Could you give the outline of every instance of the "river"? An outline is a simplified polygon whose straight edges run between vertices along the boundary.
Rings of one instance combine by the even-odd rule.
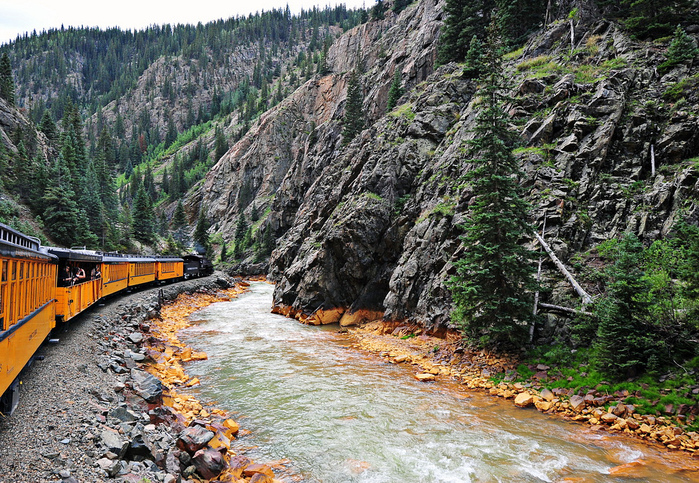
[[[198,397],[230,412],[250,434],[236,440],[236,451],[244,451],[257,462],[283,461],[277,471],[285,481],[382,483],[437,482],[660,481],[664,482],[699,481],[699,473],[681,470],[693,465],[688,457],[649,446],[624,437],[591,431],[585,427],[528,409],[516,409],[511,403],[447,383],[422,383],[415,380],[410,366],[388,364],[375,356],[351,349],[351,336],[337,333],[337,327],[313,327],[270,313],[273,286],[262,282],[251,284],[250,291],[230,302],[215,303],[193,315],[194,325],[180,333],[181,339],[209,356],[208,360],[188,364],[188,372],[202,381],[194,390]],[[609,471],[622,464],[635,478],[609,475]]]

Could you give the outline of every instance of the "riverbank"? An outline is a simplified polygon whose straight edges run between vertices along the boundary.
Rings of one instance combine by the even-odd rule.
[[[638,414],[634,406],[623,402],[630,394],[621,392],[609,394],[592,389],[583,394],[561,388],[547,389],[542,381],[546,380],[550,367],[541,365],[530,380],[521,382],[495,381],[492,376],[514,373],[519,361],[513,358],[503,357],[483,351],[463,351],[457,334],[447,334],[446,338],[432,337],[421,333],[420,328],[375,322],[350,330],[356,348],[378,354],[388,362],[415,365],[415,378],[426,382],[441,379],[457,381],[467,388],[485,391],[494,396],[512,400],[514,405],[524,408],[531,407],[545,413],[551,414],[588,425],[592,430],[618,432],[654,445],[661,445],[669,450],[680,451],[699,456],[699,434],[692,431],[687,432],[670,418]],[[619,473],[630,469],[620,468]]]
[[[53,334],[59,343],[42,345],[38,355],[42,357],[23,373],[19,407],[11,417],[0,417],[0,483],[32,483],[53,481],[76,482],[174,482],[179,476],[169,472],[167,458],[171,448],[176,446],[179,434],[176,427],[157,420],[171,413],[158,403],[162,387],[159,381],[143,369],[150,361],[143,341],[150,339],[150,322],[158,316],[163,303],[174,299],[181,293],[201,293],[212,295],[233,284],[233,279],[219,274],[205,278],[187,281],[114,297],[90,309]]]

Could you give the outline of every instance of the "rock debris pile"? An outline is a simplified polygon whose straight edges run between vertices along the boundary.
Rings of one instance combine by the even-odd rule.
[[[179,413],[167,385],[148,371],[150,365],[157,366],[150,347],[157,342],[150,329],[164,301],[172,300],[182,293],[195,292],[213,294],[234,284],[234,280],[216,275],[207,278],[146,290],[110,301],[103,306],[93,308],[57,333],[60,343],[42,347],[40,354],[44,359],[34,363],[24,375],[19,407],[11,417],[0,417],[0,483],[31,483],[52,481],[75,482],[173,482],[200,481],[221,476],[221,481],[272,482],[274,474],[268,466],[254,464],[244,456],[226,457],[229,442],[238,432],[238,425],[221,411],[199,407],[195,418],[192,410]]]

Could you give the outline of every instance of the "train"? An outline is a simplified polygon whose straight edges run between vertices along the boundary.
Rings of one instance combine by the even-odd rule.
[[[14,411],[19,401],[19,380],[21,370],[29,364],[41,345],[56,327],[70,320],[100,300],[126,290],[151,284],[170,282],[213,274],[214,266],[206,257],[194,254],[181,257],[145,256],[43,246],[37,238],[26,235],[0,222],[0,412],[7,415]]]

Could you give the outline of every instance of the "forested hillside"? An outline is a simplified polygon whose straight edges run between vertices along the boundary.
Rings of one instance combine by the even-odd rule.
[[[321,10],[315,9],[292,16],[288,8],[198,25],[154,26],[142,31],[101,30],[70,27],[25,35],[1,49],[14,82],[12,102],[45,136],[46,152],[38,156],[38,137],[25,129],[10,128],[3,153],[5,187],[31,208],[50,237],[63,244],[109,249],[126,248],[135,240],[149,245],[175,231],[176,239],[170,239],[170,251],[182,250],[190,241],[185,226],[197,213],[175,219],[175,227],[163,216],[168,205],[171,219],[177,202],[249,127],[249,123],[323,68],[324,54],[337,34],[368,18],[365,11],[349,11],[342,6]],[[43,195],[50,188],[65,194],[62,205]],[[61,180],[51,187],[46,179]],[[7,214],[17,212],[8,203]]]
[[[195,26],[160,26],[137,32],[67,29],[28,35],[2,48],[2,147],[2,219],[45,234],[56,243],[114,249],[132,248],[177,253],[196,246],[234,273],[265,273],[276,282],[275,310],[307,322],[352,325],[377,319],[389,324],[411,324],[436,333],[457,329],[474,344],[517,349],[535,343],[557,344],[551,354],[572,358],[571,348],[589,350],[597,367],[616,377],[660,370],[685,360],[696,366],[698,225],[699,86],[699,11],[696,1],[564,0],[546,3],[523,0],[423,0],[411,2],[375,2],[368,11],[327,8],[293,16],[282,10]]]

